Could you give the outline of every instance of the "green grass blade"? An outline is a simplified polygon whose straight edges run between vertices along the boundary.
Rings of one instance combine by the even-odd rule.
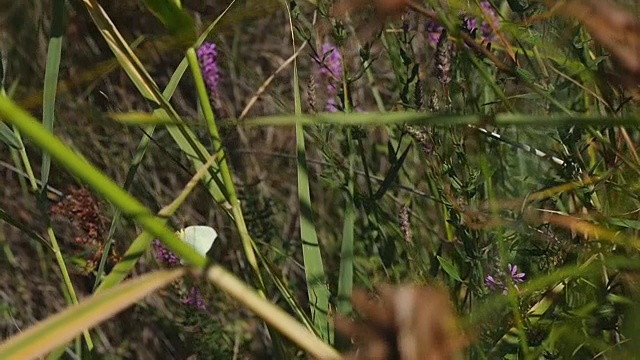
[[[51,33],[47,53],[46,69],[45,72],[43,98],[43,125],[49,132],[53,132],[57,87],[61,57],[64,27],[63,23],[65,0],[53,0],[52,5],[53,13],[51,27]],[[44,151],[42,161],[41,180],[45,189],[48,182],[51,163],[51,158],[49,154]]]
[[[88,328],[92,327],[109,318],[140,300],[184,275],[185,268],[155,272],[124,283],[117,287],[91,297],[41,322],[0,344],[0,359],[33,359],[44,355],[59,346],[64,344]]]
[[[395,161],[384,180],[380,187],[374,196],[374,200],[380,200],[389,189],[396,180],[401,169],[411,148],[410,144],[401,155],[400,158]]]
[[[300,210],[300,227],[305,273],[309,300],[311,308],[312,319],[320,336],[326,341],[332,342],[329,323],[329,302],[330,294],[326,279],[320,247],[314,222],[306,157],[304,130],[301,123],[296,123],[297,173],[298,195]],[[293,84],[295,104],[295,112],[296,118],[302,115],[297,61],[294,59],[293,70]],[[295,51],[295,41],[292,33],[292,39]]]
[[[338,283],[337,304],[337,312],[344,315],[351,313],[351,298],[353,287],[354,259],[354,242],[355,220],[355,211],[354,198],[355,190],[354,159],[352,146],[350,146],[352,153],[350,156],[349,169],[349,180],[347,189],[343,230],[340,258],[340,266]],[[347,141],[352,144],[351,135]]]

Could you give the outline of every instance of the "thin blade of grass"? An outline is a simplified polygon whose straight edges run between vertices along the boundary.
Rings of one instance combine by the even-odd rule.
[[[47,58],[45,72],[43,96],[43,125],[49,132],[53,132],[57,87],[62,48],[62,37],[64,29],[63,21],[65,0],[53,0],[52,4],[53,16],[52,15],[51,31],[47,53]],[[51,157],[47,152],[43,152],[41,175],[41,180],[45,189],[48,182],[51,163]]]
[[[8,146],[17,150],[23,149],[21,143],[11,129],[5,123],[0,123],[0,141]]]
[[[349,167],[349,180],[345,204],[345,211],[343,227],[342,241],[340,255],[340,266],[338,282],[337,305],[337,313],[345,315],[350,313],[352,309],[351,302],[351,297],[353,289],[354,257],[355,210],[354,201],[355,184],[354,167],[354,159],[351,159]]]
[[[300,209],[300,229],[306,282],[313,323],[315,324],[316,330],[325,341],[332,343],[329,321],[329,301],[330,295],[325,272],[317,234],[314,223],[306,156],[303,125],[296,121],[296,147],[297,155],[296,160],[298,191],[298,197]],[[293,61],[293,81],[295,112],[295,118],[297,119],[302,116],[301,97],[299,83],[297,60]],[[295,37],[292,31],[292,44],[295,52]],[[293,24],[291,28],[293,32]]]
[[[67,342],[88,328],[90,328],[111,317],[150,294],[184,275],[186,270],[180,267],[179,269],[160,271],[126,282],[117,287],[91,297],[37,324],[15,336],[0,345],[0,359],[33,359],[44,355],[59,346]]]

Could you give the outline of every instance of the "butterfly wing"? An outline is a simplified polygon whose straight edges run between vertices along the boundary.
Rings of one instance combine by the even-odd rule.
[[[205,257],[207,253],[211,248],[218,235],[216,231],[212,228],[207,226],[196,225],[198,226],[189,226],[183,230],[183,235],[182,240],[186,242],[195,250]]]

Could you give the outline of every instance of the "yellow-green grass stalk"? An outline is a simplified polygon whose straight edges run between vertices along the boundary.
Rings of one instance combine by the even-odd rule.
[[[181,277],[186,273],[184,268],[160,271],[142,276],[136,279],[128,281],[117,287],[91,297],[69,307],[63,311],[46,319],[18,334],[8,339],[0,345],[0,358],[8,360],[21,360],[38,358],[66,343],[82,332],[112,317],[122,310],[130,306],[148,295]]]

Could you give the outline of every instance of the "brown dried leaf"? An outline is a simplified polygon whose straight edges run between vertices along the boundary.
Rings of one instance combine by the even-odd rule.
[[[346,359],[360,359],[439,360],[452,359],[468,343],[458,327],[455,314],[446,292],[426,286],[406,285],[396,286],[383,285],[377,288],[377,300],[360,290],[354,291],[352,300],[355,311],[362,316],[363,320],[358,321],[337,317],[335,323],[337,331],[349,337],[356,345],[357,350],[346,355]]]

